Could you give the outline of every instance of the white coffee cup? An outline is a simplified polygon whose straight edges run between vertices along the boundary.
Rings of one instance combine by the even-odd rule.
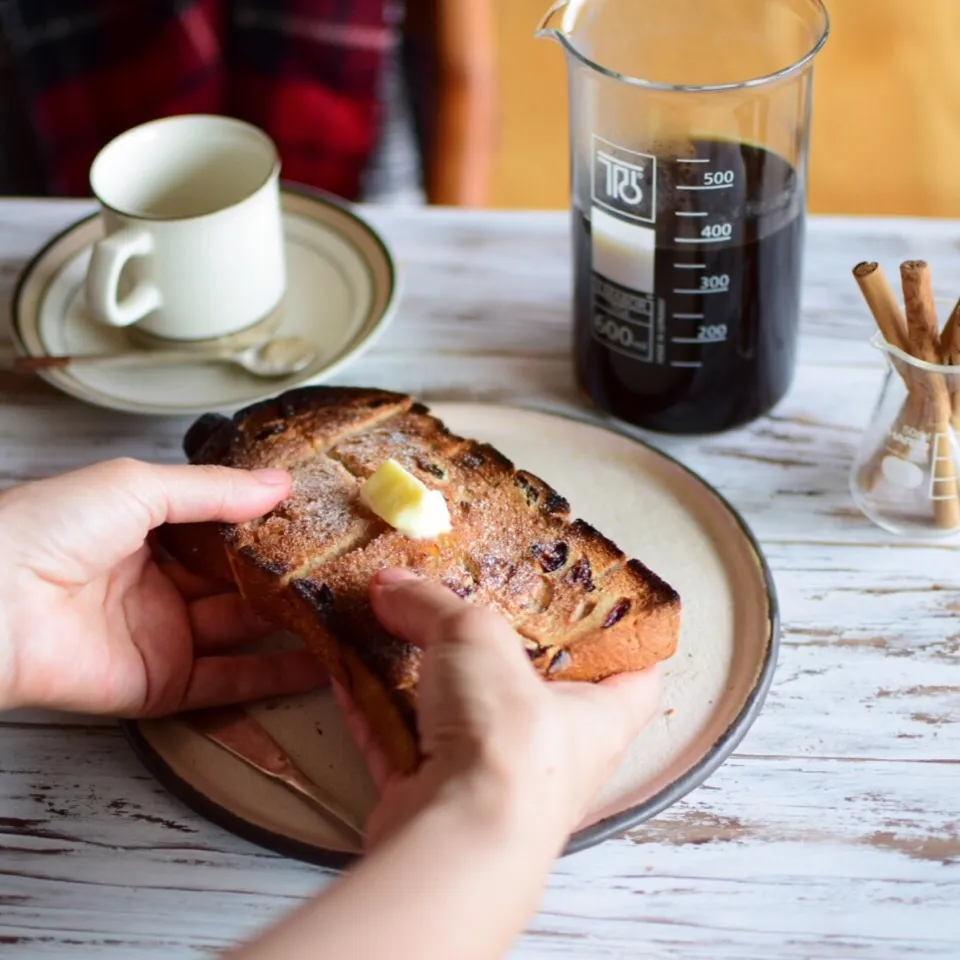
[[[86,278],[86,307],[98,321],[118,328],[137,324],[137,330],[158,338],[186,341],[207,340],[237,333],[265,322],[278,310],[287,283],[279,186],[280,157],[272,140],[260,129],[232,118],[209,115],[188,115],[160,119],[124,132],[101,150],[90,169],[90,184],[100,206],[106,237],[94,246]]]

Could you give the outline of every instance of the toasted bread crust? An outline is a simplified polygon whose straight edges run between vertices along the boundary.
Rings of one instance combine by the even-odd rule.
[[[221,576],[227,566],[241,591],[261,617],[299,634],[338,680],[347,685],[398,768],[409,771],[417,761],[415,715],[419,650],[384,633],[367,599],[370,580],[377,569],[400,565],[443,583],[464,598],[499,609],[523,637],[533,664],[546,679],[597,681],[619,673],[645,668],[675,653],[680,619],[680,597],[668,584],[583,521],[571,520],[568,502],[541,479],[519,469],[491,446],[456,436],[411,397],[379,390],[319,387],[299,389],[241,411],[231,419],[206,414],[187,433],[183,446],[191,461],[244,468],[277,467],[291,470],[295,483],[290,497],[263,519],[244,524],[180,530],[162,543],[193,570]],[[361,483],[389,456],[446,497],[454,530],[436,542],[413,541],[385,524],[358,501]]]

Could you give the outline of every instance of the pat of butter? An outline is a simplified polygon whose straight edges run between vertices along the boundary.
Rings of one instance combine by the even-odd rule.
[[[364,483],[360,493],[361,502],[382,519],[403,534],[413,539],[433,539],[451,530],[451,520],[445,499],[440,491],[430,489],[393,459],[388,459]]]

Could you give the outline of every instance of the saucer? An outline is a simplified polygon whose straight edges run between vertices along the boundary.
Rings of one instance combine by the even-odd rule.
[[[173,368],[115,369],[77,366],[38,374],[63,392],[94,405],[134,413],[154,415],[187,415],[213,411],[231,411],[303,384],[323,382],[361,355],[390,322],[397,304],[397,266],[385,242],[372,227],[348,207],[322,195],[286,188],[282,191],[288,282],[276,336],[306,337],[319,347],[317,362],[302,372],[287,378],[266,380],[225,364],[196,364]],[[103,236],[101,218],[95,213],[58,234],[32,259],[21,276],[13,298],[12,329],[18,352],[31,356],[125,352],[136,348],[128,331],[99,324],[88,315],[84,303],[84,281],[92,245]]]

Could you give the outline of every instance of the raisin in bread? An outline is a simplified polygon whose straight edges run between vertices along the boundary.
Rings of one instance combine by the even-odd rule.
[[[540,479],[518,468],[489,445],[455,436],[422,405],[405,396],[376,389],[303,388],[243,410],[231,419],[207,414],[190,427],[183,444],[190,462],[252,469],[270,467],[289,469],[294,479],[291,496],[263,519],[236,525],[193,525],[165,528],[163,542],[188,568],[233,581],[261,617],[299,635],[352,694],[396,765],[407,771],[417,764],[416,708],[419,650],[386,634],[373,616],[367,593],[374,572],[396,564],[443,583],[463,598],[498,609],[519,632],[536,669],[547,679],[597,681],[619,673],[645,668],[674,654],[679,630],[680,601],[676,591],[637,560],[629,560],[612,542],[582,520],[571,520],[567,501]],[[390,527],[360,504],[361,483],[390,457],[432,488],[444,492],[453,530],[436,541],[413,541]]]

